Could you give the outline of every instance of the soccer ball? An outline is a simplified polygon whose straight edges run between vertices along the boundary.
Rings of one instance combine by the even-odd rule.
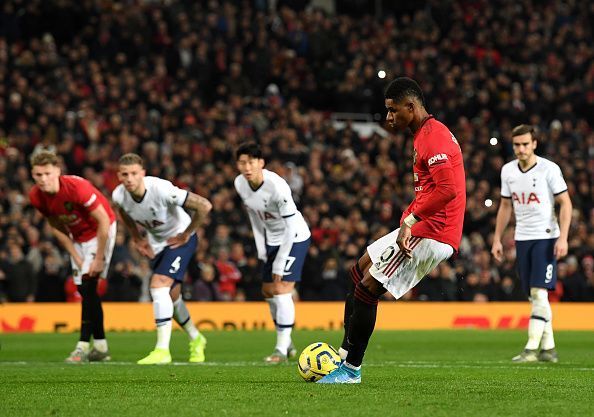
[[[339,366],[341,360],[338,352],[333,347],[326,343],[321,342],[311,344],[304,349],[300,355],[298,362],[298,371],[300,376],[307,382],[315,382],[331,372]]]

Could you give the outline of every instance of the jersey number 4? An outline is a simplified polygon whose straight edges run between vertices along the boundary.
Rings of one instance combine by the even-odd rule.
[[[179,255],[178,258],[177,256],[173,262],[172,262],[171,267],[168,272],[173,274],[177,272],[181,266],[180,261],[181,261],[181,257]]]

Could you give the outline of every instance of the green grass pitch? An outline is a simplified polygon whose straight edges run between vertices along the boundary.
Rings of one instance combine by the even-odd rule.
[[[592,401],[594,397],[594,332],[556,332],[560,360],[558,364],[512,364],[509,359],[522,348],[527,334],[523,331],[378,331],[373,335],[364,363],[362,385],[332,386],[305,383],[298,375],[295,362],[285,365],[265,365],[261,359],[272,350],[275,333],[262,331],[207,332],[207,364],[187,364],[187,337],[179,331],[173,332],[172,353],[175,363],[167,366],[139,367],[134,362],[152,350],[155,333],[113,333],[108,335],[113,361],[103,364],[68,365],[62,361],[74,346],[77,336],[73,334],[0,334],[0,416],[236,416],[439,416],[594,416]],[[302,348],[313,341],[325,341],[337,347],[342,337],[339,332],[295,331],[293,340]]]

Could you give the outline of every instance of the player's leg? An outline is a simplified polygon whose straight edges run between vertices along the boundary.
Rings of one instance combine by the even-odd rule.
[[[416,285],[424,276],[430,272],[441,262],[449,258],[453,253],[453,249],[448,245],[429,239],[411,238],[412,259],[408,259],[400,252],[395,244],[396,230],[370,245],[367,249],[371,262],[363,272],[363,278],[355,287],[352,313],[349,325],[347,339],[349,349],[346,359],[338,369],[321,379],[318,383],[359,383],[361,379],[361,366],[367,346],[375,325],[379,297],[388,290],[398,299]]]
[[[189,348],[190,355],[189,358],[189,362],[199,363],[205,361],[205,354],[204,352],[207,341],[204,335],[202,335],[196,327],[192,319],[181,294],[181,289],[182,285],[176,281],[170,291],[170,295],[173,302],[173,318],[184,330],[188,335],[190,339]]]
[[[88,361],[107,361],[111,360],[104,328],[104,317],[101,299],[97,293],[97,286],[100,281],[96,280],[95,289],[96,297],[93,297],[94,301],[93,310],[93,347],[89,353]],[[115,244],[117,229],[116,221],[110,227],[104,253],[105,266],[99,279],[106,279]],[[96,249],[96,241],[93,248]]]
[[[150,287],[150,291],[153,301],[153,310],[157,332],[157,341],[154,350],[147,356],[136,363],[141,365],[166,364],[172,361],[169,349],[172,329],[173,303],[169,293],[174,281],[171,277],[156,273],[151,278]]]
[[[291,336],[295,321],[295,307],[293,299],[293,293],[295,289],[295,283],[300,281],[303,266],[310,243],[309,238],[307,241],[294,243],[290,253],[288,257],[282,281],[278,282],[272,282],[272,263],[279,247],[268,247],[268,261],[264,266],[262,292],[269,304],[272,317],[275,324],[277,335],[276,344],[272,354],[266,357],[265,361],[271,363],[278,363],[286,361],[288,357],[292,357],[296,355],[296,350],[293,344]]]
[[[90,348],[90,340],[92,333],[93,327],[90,289],[87,285],[83,287],[83,269],[76,264],[71,257],[72,274],[74,282],[82,299],[81,302],[81,323],[79,340],[74,349],[66,359],[67,363],[79,363],[87,361]],[[84,269],[84,256],[82,244],[74,242],[75,249],[83,261],[83,267]]]
[[[524,288],[529,287],[529,297],[531,305],[531,314],[528,327],[528,340],[523,351],[512,359],[515,362],[537,362],[542,355],[542,360],[555,362],[558,360],[552,331],[552,313],[548,297],[548,289],[553,289],[556,283],[556,263],[553,253],[554,239],[534,241],[517,242],[518,260],[518,267]],[[542,345],[542,354],[539,354],[539,349]]]
[[[349,290],[345,299],[344,318],[344,333],[343,338],[339,352],[340,357],[344,361],[347,356],[349,348],[348,337],[348,331],[350,323],[350,319],[352,315],[354,306],[354,299],[355,287],[363,278],[363,271],[368,269],[371,263],[371,260],[366,250],[363,256],[350,268],[350,275]]]
[[[553,317],[551,308],[548,297],[548,290],[554,290],[557,282],[557,261],[554,252],[554,246],[557,239],[550,239],[542,242],[541,245],[543,250],[546,255],[546,264],[544,272],[545,279],[544,282],[547,292],[540,292],[543,303],[544,316],[546,320],[540,345],[540,351],[538,357],[540,361],[551,362],[558,363],[558,355],[556,350],[552,322]]]

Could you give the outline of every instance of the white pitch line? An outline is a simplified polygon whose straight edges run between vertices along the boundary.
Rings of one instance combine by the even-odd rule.
[[[449,364],[419,361],[420,362],[410,361],[402,362],[390,361],[380,363],[371,363],[365,364],[365,367],[384,367],[389,366],[401,368],[420,369],[480,369],[484,370],[493,369],[516,370],[544,370],[548,371],[559,370],[568,370],[588,372],[594,372],[594,367],[565,366],[569,364],[564,364],[559,366],[552,364],[549,366],[536,366],[536,364],[514,364],[504,365],[502,361],[494,362],[478,362],[470,363],[466,362]],[[271,367],[279,365],[266,364],[261,362],[239,361],[231,361],[229,362],[206,362],[202,363],[172,362],[169,366],[216,367]],[[20,366],[50,364],[70,367],[75,366],[83,366],[87,365],[96,366],[126,366],[135,365],[135,362],[116,361],[84,364],[70,364],[55,362],[28,362],[24,361],[4,362],[0,361],[0,367],[4,365],[11,366]],[[296,364],[292,362],[287,364],[281,364],[281,366],[293,366]]]

